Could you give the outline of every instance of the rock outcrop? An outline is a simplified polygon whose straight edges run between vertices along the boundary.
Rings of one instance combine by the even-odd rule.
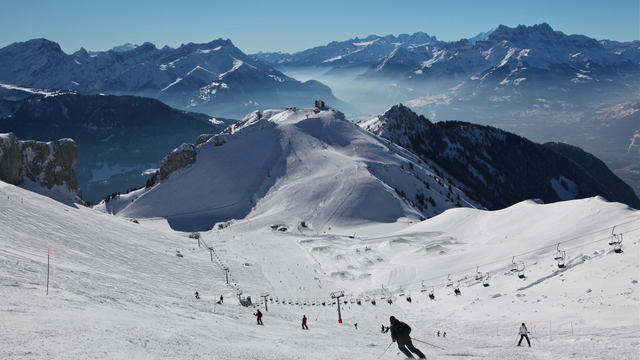
[[[0,180],[4,181],[11,184],[16,185],[23,181],[24,173],[21,149],[21,143],[13,133],[6,134],[0,134]]]
[[[185,143],[174,150],[162,160],[157,180],[162,181],[167,178],[174,172],[196,162],[196,155],[195,145]]]
[[[25,177],[47,189],[53,189],[58,192],[64,192],[80,199],[81,195],[74,168],[79,157],[78,145],[71,139],[64,139],[48,142],[43,142],[31,140],[21,141],[12,133],[0,134],[0,180],[16,185],[21,183]]]

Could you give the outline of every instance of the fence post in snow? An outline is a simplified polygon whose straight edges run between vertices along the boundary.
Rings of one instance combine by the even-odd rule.
[[[49,278],[50,260],[50,248],[48,248],[47,253],[47,260],[48,258],[47,267],[47,286],[46,295],[48,295],[49,282]]]

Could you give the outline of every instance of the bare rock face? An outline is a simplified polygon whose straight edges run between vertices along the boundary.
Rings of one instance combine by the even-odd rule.
[[[188,166],[196,162],[196,156],[195,145],[185,143],[174,150],[162,160],[158,176],[158,181],[162,181],[169,177],[170,174],[178,170]]]
[[[13,133],[9,133],[7,134],[0,134],[0,180],[16,185],[22,182],[24,174],[23,167],[23,161],[21,153],[21,143]]]
[[[52,189],[55,185],[68,187],[71,190],[79,191],[77,180],[74,168],[79,156],[79,152],[78,147],[74,141],[70,139],[63,139],[51,142],[41,142],[30,140],[22,142],[22,149],[25,167],[25,175],[31,180],[40,184],[48,189]]]
[[[78,146],[72,139],[62,139],[51,142],[41,142],[32,140],[22,141],[18,140],[12,132],[7,134],[0,134],[0,179],[16,185],[23,181],[25,176],[32,181],[38,183],[43,187],[50,189],[58,186],[80,198],[81,196],[74,168],[79,156]]]

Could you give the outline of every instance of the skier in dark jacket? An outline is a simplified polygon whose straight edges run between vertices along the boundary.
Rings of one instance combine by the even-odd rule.
[[[409,325],[398,320],[392,315],[390,318],[391,328],[390,326],[392,342],[398,342],[398,348],[409,358],[414,358],[412,352],[416,354],[420,359],[426,359],[425,355],[418,349],[413,346],[410,336],[411,329]]]
[[[253,315],[257,317],[257,324],[262,325],[264,325],[261,319],[262,319],[262,315],[263,316],[259,309],[257,309],[256,313]]]

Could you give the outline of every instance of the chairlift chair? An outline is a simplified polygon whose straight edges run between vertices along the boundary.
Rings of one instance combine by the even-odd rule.
[[[359,296],[356,300],[357,305],[361,306],[362,305],[360,297]]]
[[[617,253],[621,253],[624,251],[621,249],[621,245],[623,238],[623,237],[622,233],[618,234],[614,234],[615,227],[615,225],[612,230],[612,235],[610,238],[609,245],[614,246],[614,252]]]
[[[382,299],[386,299],[386,297],[385,293],[386,289],[384,288],[384,284],[382,284],[381,287],[382,287],[381,294],[380,298]]]
[[[515,257],[516,256],[512,257],[512,262],[510,266],[510,271],[513,272],[518,272],[518,264],[514,262]]]
[[[483,285],[484,287],[488,287],[490,286],[489,281],[490,277],[489,273],[486,273],[486,275],[483,279]]]
[[[400,286],[399,296],[405,296],[405,293],[402,286]]]
[[[411,295],[411,291],[410,290],[406,296],[406,298],[407,302],[411,303],[412,301]]]
[[[425,284],[424,285],[424,281],[422,281],[421,290],[421,292],[426,292],[427,290],[427,288]]]
[[[387,299],[388,304],[391,305],[392,305],[393,302],[391,296]]]
[[[375,294],[371,299],[371,304],[375,306],[376,305]]]
[[[476,270],[476,273],[475,280],[479,281],[483,279],[483,274],[478,271],[479,269],[479,265]]]
[[[565,268],[565,259],[566,255],[565,251],[560,250],[559,247],[560,243],[558,243],[556,254],[554,258],[554,260],[558,260],[558,264],[557,264],[559,268]]]
[[[453,286],[453,282],[450,278],[450,273],[448,276],[448,280],[446,286],[447,287],[451,287]]]
[[[353,296],[351,296],[350,299],[350,303],[352,303],[352,304],[356,302]]]
[[[429,293],[429,295],[428,295],[431,300],[435,300],[434,289],[433,285],[432,288],[432,289]]]
[[[517,270],[518,272],[518,277],[522,279],[524,279],[526,277],[524,272],[525,266],[524,262],[522,261],[520,261],[521,266],[518,266]]]

